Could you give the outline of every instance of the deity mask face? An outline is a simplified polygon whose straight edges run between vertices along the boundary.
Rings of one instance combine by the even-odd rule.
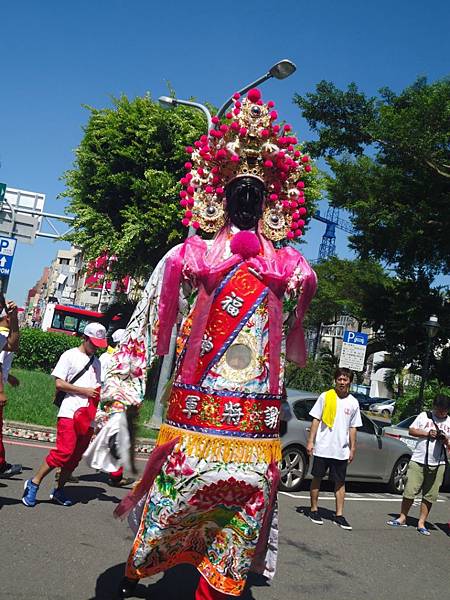
[[[248,230],[256,227],[258,222],[262,215],[265,188],[263,182],[253,177],[242,177],[234,180],[226,187],[226,204],[228,217],[232,224],[233,224],[241,230]]]

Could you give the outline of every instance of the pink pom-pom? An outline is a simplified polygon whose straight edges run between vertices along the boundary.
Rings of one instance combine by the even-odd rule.
[[[311,165],[307,164],[304,168],[306,172],[311,172],[312,168]]]
[[[213,193],[214,190],[212,186],[208,185],[205,188],[205,192],[209,194]]]
[[[284,127],[284,129],[286,132],[291,131],[292,128],[290,124],[285,124]]]
[[[194,142],[194,146],[197,148],[201,148],[203,144],[198,140]]]
[[[302,231],[299,229],[298,228],[295,232],[296,237],[300,237],[302,235]]]
[[[186,153],[190,154],[193,153],[194,149],[193,150],[192,146],[189,146],[185,148]]]
[[[187,201],[188,206],[192,207],[194,204],[194,199],[192,198],[188,198]]]
[[[308,212],[307,211],[305,207],[300,207],[298,212],[299,212],[300,215],[304,215]]]
[[[230,243],[230,249],[233,254],[239,255],[245,260],[251,257],[259,255],[260,249],[260,243],[257,236],[253,233],[248,231],[240,231],[234,235]]]
[[[273,162],[271,160],[267,160],[264,162],[264,166],[267,168],[272,168],[273,166]]]
[[[278,133],[280,130],[280,126],[278,125],[273,125],[272,130],[273,128],[274,133]]]
[[[237,154],[233,154],[230,158],[231,162],[238,163],[240,159],[238,155]]]
[[[300,151],[296,150],[294,153],[294,156],[297,158],[299,158],[301,155]]]
[[[272,193],[271,195],[270,193],[269,199],[272,201],[277,201],[278,199],[278,194],[274,193]]]
[[[189,219],[185,218],[183,218],[181,222],[184,226],[189,226]]]
[[[192,163],[190,162],[186,162],[184,166],[186,170],[191,170],[192,168]]]
[[[289,208],[290,206],[290,202],[286,200],[283,200],[282,203],[282,207],[285,208]]]
[[[248,132],[248,129],[244,127],[241,127],[239,131],[239,134],[242,136],[246,136]]]
[[[220,180],[219,176],[215,175],[214,175],[212,179],[212,183],[213,185],[217,185],[218,184]]]
[[[240,98],[240,94],[241,93],[237,92],[233,94],[233,98],[234,100],[238,100]]]
[[[278,118],[278,114],[277,111],[271,111],[270,114],[270,119],[272,120],[276,120]],[[279,130],[279,125],[277,130],[278,132]]]
[[[261,137],[265,138],[269,137],[270,133],[268,129],[263,129],[260,134],[261,136]]]
[[[254,88],[250,89],[247,95],[247,97],[250,101],[254,103],[258,102],[258,99],[259,101],[261,97],[261,93],[257,88]]]
[[[305,203],[305,199],[304,197],[300,197],[298,200],[298,201],[300,204],[304,204]]]
[[[218,124],[220,121],[219,117],[218,116],[214,116],[212,117],[212,121],[214,124]]]
[[[195,189],[191,186],[189,186],[186,191],[189,195],[193,195],[195,191]]]
[[[227,119],[231,119],[233,118],[233,114],[231,112],[227,112],[229,113],[226,113],[226,117]]]
[[[291,225],[291,229],[294,230],[296,230],[298,227],[298,223],[296,221],[292,221]]]
[[[305,225],[305,221],[303,219],[299,219],[298,222],[299,227],[303,227]]]
[[[214,166],[211,170],[211,171],[213,174],[217,174],[219,172],[219,168],[218,166]]]
[[[291,201],[290,203],[290,207],[295,209],[295,207],[296,209],[298,205],[297,201]]]
[[[205,175],[204,174],[204,169],[201,167],[200,166],[197,170],[198,174],[201,176]]]
[[[226,158],[227,157],[227,153],[225,149],[222,148],[218,150],[216,154],[216,159],[221,160]]]
[[[182,199],[180,202],[180,206],[185,207],[189,206],[188,205],[188,201],[186,199]]]
[[[200,138],[200,140],[203,144],[207,144],[208,140],[208,139],[207,135],[203,134]]]
[[[240,101],[236,101],[238,102],[235,102],[235,107],[237,108],[241,108],[242,105]]]
[[[292,219],[294,220],[298,220],[299,216],[299,214],[297,211],[292,214]]]
[[[235,121],[231,123],[230,128],[234,131],[239,131],[240,127],[239,123]]]
[[[220,126],[220,130],[224,133],[227,133],[229,129],[228,125],[224,124]]]
[[[298,189],[302,189],[306,186],[305,185],[303,181],[298,181],[297,183],[297,187]]]
[[[275,105],[276,104],[272,101],[269,101],[267,104],[268,108],[273,108]]]
[[[306,155],[302,156],[302,159],[301,159],[303,163],[308,163],[309,161],[310,160],[308,155]]]
[[[190,218],[194,215],[193,214],[191,210],[186,210],[185,212],[185,216],[186,218]]]
[[[257,105],[262,106],[264,104],[262,99],[261,99],[257,101]]]
[[[187,196],[187,192],[185,190],[181,190],[179,194],[181,198],[185,198]]]
[[[295,237],[295,233],[292,231],[288,231],[287,234],[286,233],[288,239],[293,239]]]
[[[239,115],[240,111],[240,109],[239,108],[235,108],[233,111],[233,113],[235,116]]]
[[[224,188],[222,187],[217,187],[215,191],[217,195],[223,195],[224,193]]]
[[[192,223],[192,227],[195,229],[199,229],[200,228],[200,224],[196,221],[193,221]]]
[[[193,178],[193,176],[190,172],[186,174],[185,178],[189,183]]]

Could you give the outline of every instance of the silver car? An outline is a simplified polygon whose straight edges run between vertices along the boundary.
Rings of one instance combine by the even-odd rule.
[[[412,453],[411,449],[398,440],[383,435],[382,429],[363,413],[361,413],[362,427],[358,429],[358,439],[357,450],[354,461],[348,465],[347,476],[348,481],[376,482],[388,484],[390,492],[401,494],[404,488],[406,471]],[[309,413],[319,394],[287,389],[287,399],[292,415],[288,422],[282,421],[281,428],[282,456],[280,490],[290,492],[299,491],[304,478],[311,478],[310,470],[312,463],[306,452],[306,445],[312,419]]]

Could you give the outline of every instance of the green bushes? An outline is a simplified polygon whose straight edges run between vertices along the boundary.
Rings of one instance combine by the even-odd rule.
[[[78,346],[82,342],[81,338],[60,333],[46,332],[39,329],[29,328],[20,329],[20,341],[19,350],[14,360],[14,366],[20,368],[31,370],[37,370],[47,373],[51,373],[62,353],[71,348]]]
[[[395,410],[393,418],[393,422],[396,423],[417,413],[416,405],[419,394],[419,385],[414,385],[406,388],[401,397],[396,400]],[[434,399],[439,394],[450,396],[450,388],[443,385],[436,380],[431,380],[425,385],[424,394],[423,410],[430,410]]]

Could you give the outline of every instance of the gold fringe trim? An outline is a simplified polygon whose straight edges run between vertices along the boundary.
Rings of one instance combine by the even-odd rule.
[[[268,463],[281,460],[281,446],[279,438],[273,439],[247,439],[217,436],[193,432],[163,424],[160,429],[156,445],[160,446],[177,438],[181,438],[174,450],[182,449],[187,455],[199,458],[226,463],[234,462],[241,463],[254,463],[263,462]]]

